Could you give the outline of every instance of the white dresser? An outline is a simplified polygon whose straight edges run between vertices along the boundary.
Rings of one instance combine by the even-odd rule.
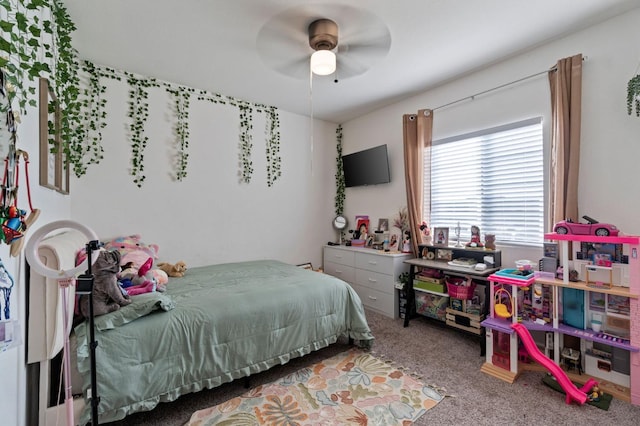
[[[400,274],[409,270],[409,266],[403,262],[413,257],[411,253],[392,253],[364,248],[356,248],[344,246],[325,246],[323,254],[323,265],[324,273],[337,277],[349,283],[357,293],[366,307],[392,318],[399,318],[398,296],[395,284]]]

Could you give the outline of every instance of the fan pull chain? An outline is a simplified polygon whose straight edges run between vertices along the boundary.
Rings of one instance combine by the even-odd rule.
[[[310,126],[310,171],[312,177],[313,175],[313,162],[314,140],[314,120],[313,97],[313,72],[311,71],[311,67],[309,67],[309,88],[310,110],[310,121],[311,119]]]

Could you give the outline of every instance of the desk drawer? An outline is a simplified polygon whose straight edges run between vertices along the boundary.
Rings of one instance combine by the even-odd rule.
[[[395,290],[393,276],[362,269],[355,269],[355,279],[354,283],[361,286],[379,291],[383,293],[392,294]]]
[[[355,264],[356,268],[360,269],[364,269],[375,272],[386,274],[393,274],[394,258],[390,256],[372,254],[364,253],[356,253],[355,260]]]
[[[398,303],[395,300],[395,293],[389,294],[356,284],[352,284],[353,288],[359,296],[363,304],[363,305],[391,318],[395,318],[395,311]]]
[[[349,250],[337,249],[339,248],[324,247],[324,263],[331,262],[339,264],[351,266],[353,267],[355,263],[354,259],[355,257],[355,252]]]
[[[353,283],[355,280],[355,271],[353,267],[337,263],[324,261],[324,273],[328,274],[341,279],[349,283]]]

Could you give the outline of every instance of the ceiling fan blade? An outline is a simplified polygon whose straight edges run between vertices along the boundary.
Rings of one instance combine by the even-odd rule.
[[[301,79],[309,77],[310,67],[310,57],[304,57],[302,58],[295,59],[288,62],[283,62],[274,68],[277,72],[296,78]]]
[[[303,78],[308,72],[308,61],[313,51],[309,45],[306,23],[306,18],[300,15],[300,11],[295,10],[276,16],[265,24],[258,33],[256,44],[257,50],[262,61],[269,67],[283,74],[296,78]],[[307,61],[306,73],[300,71],[300,61]]]
[[[363,73],[388,53],[391,42],[391,36],[385,23],[371,12],[348,5],[307,3],[287,9],[272,18],[260,29],[256,42],[257,49],[262,60],[267,66],[283,74],[299,79],[309,77],[309,61],[313,50],[309,45],[309,25],[316,20],[322,18],[335,21],[338,27],[337,64],[339,70],[342,66],[341,78],[353,76]]]
[[[363,63],[356,59],[351,59],[338,56],[336,59],[336,72],[337,76],[341,79],[345,79],[359,75],[363,74],[369,69],[368,65]]]

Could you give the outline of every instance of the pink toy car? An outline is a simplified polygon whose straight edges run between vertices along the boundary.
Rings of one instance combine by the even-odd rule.
[[[615,225],[600,223],[596,220],[586,215],[582,217],[589,223],[576,223],[570,220],[562,221],[558,222],[554,227],[553,231],[559,234],[591,235],[602,236],[618,236],[619,231]]]

